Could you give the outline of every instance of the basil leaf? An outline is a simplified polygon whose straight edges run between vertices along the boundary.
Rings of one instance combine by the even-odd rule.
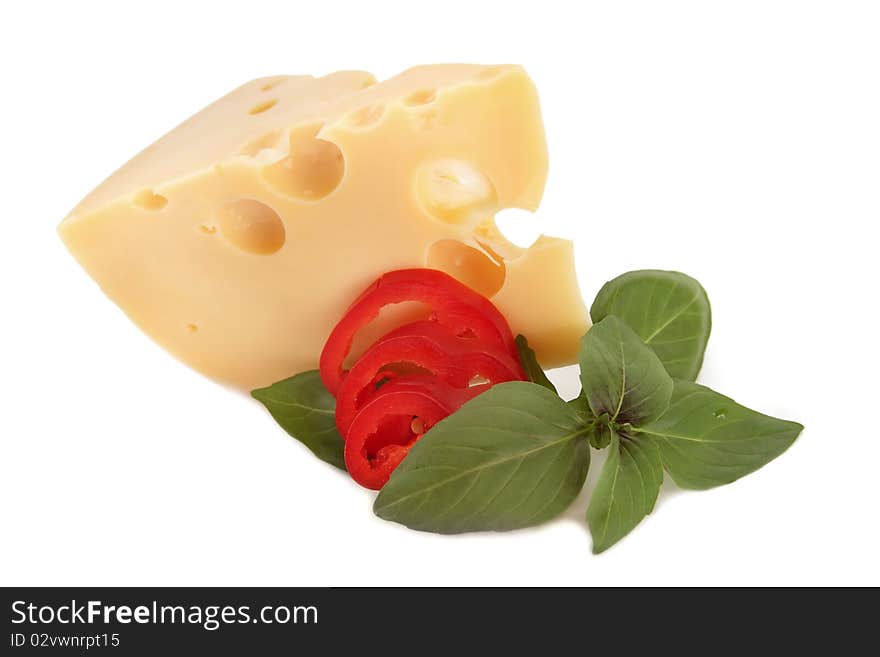
[[[671,376],[680,379],[695,380],[700,369],[711,328],[711,311],[707,293],[696,280],[679,272],[651,270],[641,270],[626,273],[606,283],[599,292],[591,308],[591,317],[595,323],[610,315],[616,315],[631,327],[642,340],[655,351]]]
[[[335,415],[335,399],[326,389],[321,381],[318,371],[314,370],[301,373],[265,388],[253,390],[251,394],[267,408],[275,420],[287,433],[301,442],[320,459],[340,469],[345,469],[344,456],[344,443],[336,428]]]
[[[374,501],[374,511],[379,517],[420,530],[441,533],[453,533],[488,530],[505,531],[541,523],[555,516],[569,506],[583,486],[589,464],[589,448],[584,427],[578,414],[556,395],[542,386],[527,382],[510,382],[497,385],[465,404],[457,411],[437,424],[413,446]]]
[[[548,378],[538,362],[534,351],[529,347],[526,337],[519,333],[515,340],[520,360],[523,368],[529,380],[545,387],[555,393],[557,392],[556,388]]]
[[[581,380],[590,408],[597,417],[606,412],[612,422],[638,425],[660,417],[667,408],[674,384],[656,354],[643,344],[636,334],[621,320],[612,315],[595,324],[581,340],[580,356]]]
[[[636,429],[639,436],[656,441],[665,468],[680,488],[704,489],[729,483],[758,469],[785,451],[794,441],[804,428],[800,424],[771,417],[743,407],[732,400],[703,386],[688,381],[676,381],[672,400],[666,413],[656,421]]]
[[[607,549],[629,533],[641,520],[653,510],[663,478],[660,456],[657,446],[651,442],[614,433],[612,437],[609,454],[592,495],[586,517],[593,540],[593,553],[597,554]]]

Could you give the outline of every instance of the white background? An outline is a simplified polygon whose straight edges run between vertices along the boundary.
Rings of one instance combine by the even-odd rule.
[[[880,584],[878,517],[878,220],[880,216],[880,12],[875,2],[474,2],[291,2],[186,3],[153,1],[141,3],[4,3],[0,20],[3,210],[0,342],[0,583],[122,585],[635,584]],[[371,495],[289,438],[253,400],[201,377],[170,357],[137,330],[67,254],[54,228],[77,201],[121,163],[190,114],[248,79],[277,73],[323,73],[357,67],[386,78],[413,64],[449,61],[523,63],[540,89],[552,167],[543,207],[517,231],[520,239],[535,228],[576,239],[579,281],[588,304],[604,281],[629,269],[655,267],[683,270],[703,282],[713,303],[714,326],[701,381],[751,407],[807,425],[791,450],[754,475],[714,491],[679,493],[666,484],[655,511],[629,537],[600,557],[591,556],[583,495],[564,516],[536,529],[505,534],[444,537],[414,532],[371,516]],[[556,377],[573,396],[575,380],[570,371]]]

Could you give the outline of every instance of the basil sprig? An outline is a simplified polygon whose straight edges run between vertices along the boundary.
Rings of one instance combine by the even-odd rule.
[[[441,533],[511,530],[545,522],[566,509],[582,489],[590,462],[590,448],[610,450],[587,507],[586,522],[593,537],[593,553],[602,552],[627,535],[654,508],[665,473],[681,488],[704,489],[726,484],[760,468],[786,450],[803,430],[802,425],[764,415],[694,382],[700,368],[711,326],[710,306],[704,290],[695,280],[680,273],[648,270],[626,273],[604,285],[591,309],[595,324],[581,340],[579,360],[582,393],[568,403],[560,399],[523,335],[515,341],[528,382],[499,383],[437,424],[413,446],[374,501],[376,515],[418,530]],[[343,468],[342,441],[333,422],[334,402],[315,372],[308,372],[253,392],[284,428],[324,460]]]
[[[604,427],[612,436],[610,443],[611,454],[605,463],[587,512],[587,521],[594,539],[593,551],[599,553],[617,542],[651,512],[666,470],[680,487],[706,488],[729,483],[761,467],[787,449],[803,428],[800,424],[766,416],[737,404],[732,400],[693,382],[673,379],[662,367],[657,355],[613,314],[596,324],[583,339],[580,357],[582,382],[592,411],[604,418]],[[609,407],[618,408],[616,415],[608,412]]]
[[[696,280],[675,272],[644,271],[628,273],[606,284],[593,306],[595,324],[582,340],[579,359],[583,392],[569,403],[553,402],[550,385],[523,337],[517,339],[523,366],[532,383],[501,384],[474,399],[430,430],[396,469],[376,499],[374,510],[379,516],[422,531],[449,532],[513,529],[543,522],[562,511],[577,496],[589,466],[588,447],[610,450],[590,499],[586,520],[593,537],[593,552],[602,552],[628,534],[654,507],[666,471],[681,488],[706,488],[729,483],[755,470],[782,453],[798,436],[803,426],[755,412],[692,381],[700,367],[711,325],[709,300]]]

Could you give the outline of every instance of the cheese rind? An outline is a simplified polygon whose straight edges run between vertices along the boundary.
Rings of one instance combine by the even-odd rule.
[[[536,91],[523,69],[513,66],[439,65],[414,68],[380,84],[368,72],[340,72],[316,79],[305,76],[266,78],[249,82],[200,112],[128,162],[86,197],[58,227],[62,238],[79,262],[136,324],[183,361],[210,377],[245,388],[257,388],[315,366],[326,336],[359,291],[384,272],[405,267],[430,266],[443,269],[490,296],[517,331],[526,334],[545,367],[572,362],[589,318],[576,284],[570,242],[543,237],[529,250],[509,244],[494,226],[493,214],[503,207],[537,208],[547,172],[547,154]]]

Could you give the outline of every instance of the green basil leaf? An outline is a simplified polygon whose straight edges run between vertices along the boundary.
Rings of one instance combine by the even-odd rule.
[[[326,389],[321,381],[318,371],[314,370],[301,373],[265,388],[253,390],[251,394],[267,408],[275,420],[287,433],[301,442],[320,459],[338,468],[345,469],[344,458],[344,443],[336,428],[335,415],[335,399]]]
[[[655,351],[671,376],[680,379],[695,380],[700,369],[711,328],[711,311],[707,293],[696,280],[679,272],[651,270],[641,270],[626,273],[606,283],[599,292],[591,308],[591,317],[595,323],[610,315],[615,315],[628,324],[643,341]]]
[[[635,333],[623,321],[612,315],[594,324],[581,341],[580,356],[581,380],[590,408],[597,417],[606,412],[612,422],[621,424],[626,423],[637,425],[651,421],[661,416],[668,405],[672,392],[673,382],[655,353],[645,346]]]
[[[548,378],[538,362],[534,350],[531,349],[525,336],[519,334],[516,338],[516,344],[520,360],[524,370],[529,380],[545,387],[555,393],[557,392],[556,388]]]
[[[800,424],[767,416],[744,407],[724,396],[696,383],[676,380],[673,396],[667,412],[658,420],[636,429],[638,436],[657,442],[664,467],[680,488],[705,489],[729,483],[758,469],[785,451],[799,435],[803,428]]]
[[[653,510],[663,478],[660,455],[657,446],[648,440],[644,440],[613,433],[609,453],[591,498],[586,517],[593,540],[593,553],[597,554],[607,549],[629,533],[641,520]]]
[[[374,501],[374,512],[383,519],[397,522],[417,530],[444,533],[490,530],[505,531],[541,523],[555,516],[569,506],[583,486],[589,464],[589,448],[584,427],[578,414],[556,395],[542,386],[527,382],[510,382],[499,384],[465,404],[457,411],[437,424],[413,446]]]

